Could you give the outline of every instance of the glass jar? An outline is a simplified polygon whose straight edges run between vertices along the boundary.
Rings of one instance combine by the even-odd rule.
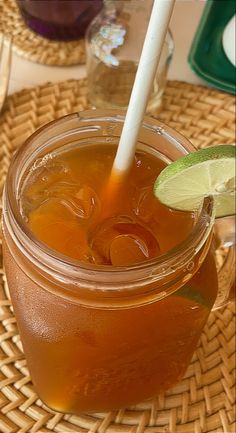
[[[114,1],[110,0],[105,2],[103,9],[92,22],[88,28],[86,34],[87,71],[88,81],[88,95],[91,105],[97,108],[127,108],[142,49],[152,7],[153,0],[146,0]],[[162,98],[166,83],[169,65],[173,54],[174,46],[172,36],[170,31],[168,31],[164,44],[159,64],[157,70],[147,108],[148,111],[160,109]]]
[[[104,0],[22,0],[17,0],[18,7],[25,22],[30,29],[39,34],[49,39],[63,41],[77,39],[84,37],[87,26],[100,10]]]
[[[124,120],[123,112],[92,111],[72,114],[52,122],[36,131],[26,142],[14,157],[9,170],[3,196],[3,247],[6,275],[19,330],[32,380],[40,397],[50,407],[61,412],[102,411],[120,408],[150,397],[168,388],[181,379],[190,361],[205,323],[217,296],[217,277],[212,247],[213,205],[211,198],[205,200],[190,234],[177,246],[163,255],[142,263],[125,267],[97,266],[70,259],[51,249],[34,237],[21,214],[19,200],[25,178],[35,163],[40,164],[53,153],[65,147],[90,145],[104,143],[111,145],[118,143]],[[138,146],[148,148],[151,153],[160,152],[167,161],[174,160],[194,150],[191,144],[175,131],[153,119],[146,118],[141,129]],[[221,305],[227,302],[234,275],[233,256],[229,253],[224,269],[228,266],[230,270],[220,281],[219,293]]]

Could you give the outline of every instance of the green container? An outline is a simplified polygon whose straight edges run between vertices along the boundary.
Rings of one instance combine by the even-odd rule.
[[[189,65],[196,74],[211,85],[221,90],[234,94],[236,87],[236,69],[228,59],[224,51],[222,43],[222,38],[224,30],[229,21],[236,12],[236,4],[235,0],[208,0],[206,4],[188,56]]]

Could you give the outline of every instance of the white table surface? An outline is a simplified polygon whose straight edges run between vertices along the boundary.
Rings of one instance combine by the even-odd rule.
[[[193,37],[195,32],[205,4],[204,0],[176,0],[174,9],[170,24],[170,28],[174,37],[175,49],[173,59],[169,72],[168,78],[172,80],[179,80],[197,84],[206,84],[192,72],[187,62],[187,57]],[[12,62],[12,66],[9,87],[9,94],[19,90],[48,82],[57,82],[72,78],[77,79],[82,78],[86,76],[86,69],[84,65],[66,67],[48,66],[35,63],[18,56],[14,52]]]

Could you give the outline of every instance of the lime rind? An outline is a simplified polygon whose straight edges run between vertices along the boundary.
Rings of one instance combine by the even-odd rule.
[[[180,159],[172,163],[161,172],[156,181],[154,187],[154,193],[158,199],[169,207],[173,209],[185,211],[193,211],[199,208],[205,196],[213,196],[215,204],[216,216],[219,217],[231,215],[236,212],[235,187],[235,162],[236,150],[235,146],[229,145],[219,145],[210,148],[202,149],[187,155]]]
[[[165,178],[169,178],[171,174],[179,173],[182,170],[186,168],[191,167],[196,164],[199,164],[208,160],[216,159],[229,158],[235,158],[236,154],[236,147],[232,145],[218,145],[215,146],[198,150],[195,152],[190,153],[179,159],[173,162],[164,169],[160,174],[157,179],[158,183],[163,182]]]

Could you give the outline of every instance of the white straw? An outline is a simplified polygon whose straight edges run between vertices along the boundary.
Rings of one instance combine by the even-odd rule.
[[[162,48],[168,28],[169,22],[174,5],[175,0],[154,0],[152,11],[137,71],[124,124],[117,152],[112,169],[112,178],[118,174],[120,176],[129,169],[133,161],[140,128],[144,117],[150,91],[152,87],[154,78],[161,54]]]

